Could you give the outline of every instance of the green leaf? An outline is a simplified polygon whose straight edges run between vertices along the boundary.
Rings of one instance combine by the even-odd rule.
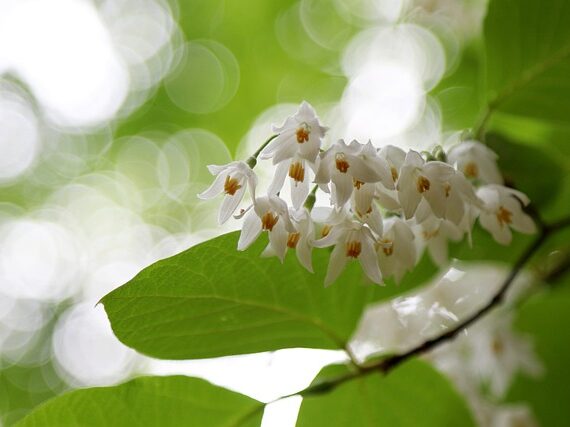
[[[498,165],[507,183],[528,195],[534,205],[540,207],[547,204],[557,196],[565,175],[562,165],[545,151],[533,146],[516,143],[502,136],[495,134],[490,134],[486,138],[487,145],[499,155]]]
[[[298,418],[297,427],[387,426],[394,427],[423,427],[460,426],[465,427],[474,426],[473,418],[464,401],[451,386],[450,382],[426,363],[418,360],[409,360],[385,376],[374,373],[345,382],[328,393],[304,397]],[[327,366],[315,380],[322,380],[322,376],[333,376]],[[335,376],[340,373],[336,369]]]
[[[545,369],[544,376],[540,378],[531,378],[520,375],[509,392],[508,401],[513,402],[519,402],[523,401],[531,406],[541,426],[558,427],[566,427],[570,418],[570,407],[567,400],[570,390],[570,371],[567,364],[570,359],[570,342],[564,334],[570,327],[570,293],[567,288],[560,288],[553,292],[536,297],[531,300],[521,308],[516,324],[519,329],[532,336],[535,349]],[[570,283],[567,277],[566,284]]]
[[[141,352],[158,358],[175,359],[202,358],[276,350],[281,348],[302,347],[330,349],[344,349],[367,303],[392,297],[422,284],[437,271],[430,262],[424,260],[419,269],[399,286],[387,285],[383,287],[372,284],[365,278],[358,263],[351,262],[335,284],[325,289],[323,284],[330,251],[316,249],[313,254],[315,274],[308,273],[296,259],[294,251],[289,251],[283,265],[275,258],[260,258],[260,254],[267,241],[264,235],[246,252],[237,252],[238,231],[216,238],[148,267],[128,283],[105,296],[102,300],[116,335],[123,343]]]
[[[264,407],[262,403],[245,396],[213,385],[201,379],[178,376],[170,377],[147,377],[139,378],[117,386],[77,390],[53,399],[38,407],[18,424],[19,427],[36,426],[85,426],[161,426],[247,427],[260,426]]]
[[[494,0],[490,4],[484,26],[486,61],[486,96],[491,109],[528,117],[565,122],[570,120],[570,38],[570,3],[565,0]]]
[[[455,131],[459,129],[471,128],[476,121],[483,102],[481,94],[481,48],[474,44],[469,46],[461,53],[461,57],[456,69],[455,69],[436,86],[431,94],[440,106],[442,118],[443,130],[450,130]]]

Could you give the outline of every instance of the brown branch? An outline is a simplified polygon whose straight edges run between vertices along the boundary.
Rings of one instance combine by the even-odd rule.
[[[325,393],[345,382],[375,372],[387,373],[408,359],[425,353],[450,340],[484,316],[494,308],[503,302],[506,294],[514,280],[532,257],[541,247],[549,236],[566,227],[570,227],[570,217],[550,224],[539,224],[539,234],[533,242],[523,253],[514,264],[509,274],[505,279],[497,292],[489,302],[448,331],[417,346],[406,352],[387,357],[368,365],[356,367],[355,371],[333,379],[312,385],[301,391],[285,397],[296,395],[306,396]]]

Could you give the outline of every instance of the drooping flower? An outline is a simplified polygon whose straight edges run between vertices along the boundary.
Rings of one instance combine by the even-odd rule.
[[[379,156],[385,160],[388,164],[394,185],[386,187],[389,189],[394,189],[394,186],[397,181],[399,177],[401,168],[405,161],[406,156],[406,152],[400,148],[392,145],[386,145],[379,150]]]
[[[522,233],[529,234],[536,232],[536,226],[530,216],[523,212],[522,206],[526,206],[529,202],[528,197],[522,192],[506,187],[498,185],[488,185],[479,188],[477,192],[478,197],[483,201],[484,205],[480,212],[479,219],[481,226],[491,233],[494,239],[500,244],[507,245],[512,241],[512,235],[511,228]]]
[[[218,222],[221,224],[225,223],[235,211],[243,198],[246,188],[249,187],[252,198],[255,198],[255,188],[257,184],[257,178],[253,170],[244,161],[235,161],[225,165],[209,165],[208,169],[212,175],[217,175],[210,187],[198,195],[198,197],[205,200],[214,198],[223,192],[225,196],[219,211]]]
[[[378,260],[375,251],[375,239],[373,234],[367,225],[348,217],[342,222],[334,225],[323,238],[314,242],[314,247],[327,247],[335,245],[330,258],[325,281],[325,286],[332,284],[338,277],[344,269],[348,261],[353,260],[358,260],[365,273],[374,283],[382,284],[382,276],[378,264]]]
[[[462,172],[454,171],[447,180],[443,182],[444,196],[445,194],[444,205],[445,203],[443,214],[440,218],[449,220],[458,226],[464,222],[464,218],[471,207],[480,208],[483,202],[478,198],[472,185],[465,177]],[[426,198],[422,198],[414,214],[416,222],[421,223],[434,214],[430,204]]]
[[[286,242],[288,232],[295,232],[295,228],[291,222],[288,209],[286,202],[276,196],[264,196],[254,199],[253,207],[245,216],[243,226],[238,243],[238,250],[246,250],[258,237],[262,231],[267,231],[269,235],[269,242],[281,259],[283,258],[285,252],[281,255],[284,246],[282,242]]]
[[[279,135],[274,139],[260,152],[260,159],[267,159],[271,158],[274,165],[288,159],[295,157],[312,162],[316,160],[327,128],[322,126],[312,106],[304,100],[295,114],[287,118],[282,126],[274,126],[272,130]]]
[[[281,190],[288,175],[290,179],[291,199],[293,206],[296,210],[300,209],[309,194],[310,188],[310,184],[314,175],[314,168],[313,163],[309,162],[297,155],[292,158],[284,160],[277,165],[273,179],[268,189],[268,194],[277,195]]]
[[[393,276],[398,283],[401,280],[406,271],[410,270],[415,266],[417,257],[416,248],[414,241],[415,237],[410,225],[398,217],[392,217],[384,220],[384,230],[383,234],[376,244],[377,255],[382,273],[385,277]]]
[[[502,176],[497,165],[497,154],[485,145],[477,141],[463,141],[450,149],[447,155],[449,163],[453,165],[468,178],[476,180],[484,184],[502,184],[503,180]]]
[[[462,238],[464,234],[463,230],[451,221],[430,216],[429,218],[417,226],[417,233],[424,242],[431,257],[435,264],[441,266],[445,265],[448,260],[448,241],[458,241]]]
[[[353,191],[362,189],[367,192],[367,197],[371,198],[370,191],[363,189],[363,184],[381,182],[389,186],[393,183],[388,165],[385,160],[379,157],[376,150],[371,143],[361,144],[354,140],[347,146],[343,140],[339,140],[322,155],[315,181],[324,190],[330,192],[333,204],[339,208],[345,205],[352,195]]]
[[[423,198],[427,201],[431,210],[436,217],[441,218],[445,216],[447,207],[446,202],[449,190],[449,181],[456,172],[450,165],[439,161],[435,161],[425,162],[419,153],[410,150],[407,154],[398,179],[397,187],[399,200],[403,210],[406,219],[410,219],[417,212],[415,211]]]
[[[295,249],[298,261],[309,271],[313,273],[312,260],[312,244],[314,240],[314,225],[309,212],[305,209],[299,210],[289,210],[290,218],[295,231],[288,231],[283,221],[276,224],[273,232],[277,235],[268,245],[262,254],[265,256],[278,256],[282,262],[288,249]]]
[[[515,333],[512,328],[513,319],[511,314],[499,311],[483,319],[469,330],[469,334],[466,338],[466,342],[470,350],[467,367],[473,375],[483,383],[487,383],[492,394],[498,398],[503,397],[518,372],[523,372],[530,376],[538,376],[542,374],[543,368],[533,351],[532,344],[527,337]]]

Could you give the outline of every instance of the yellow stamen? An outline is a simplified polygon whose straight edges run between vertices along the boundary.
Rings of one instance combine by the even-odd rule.
[[[391,175],[394,182],[396,182],[398,178],[398,171],[393,165],[391,168]]]
[[[229,195],[234,195],[237,191],[239,189],[242,187],[239,183],[237,179],[233,178],[232,178],[228,175],[225,180],[224,185],[224,192]]]
[[[429,190],[430,188],[431,183],[430,182],[427,178],[423,176],[419,176],[417,179],[416,186],[417,186],[417,190],[419,193],[423,193]]]
[[[279,216],[275,215],[274,216],[272,212],[268,212],[263,215],[261,219],[262,223],[262,229],[265,230],[272,231],[274,226],[278,222]]]
[[[426,230],[423,231],[422,234],[425,240],[429,240],[433,238],[438,236],[439,232],[439,229],[437,229],[432,231]]]
[[[358,241],[348,241],[346,245],[346,255],[347,257],[358,258],[361,252],[361,243]]]
[[[302,163],[300,162],[291,163],[291,164],[289,168],[289,176],[294,179],[295,182],[300,182],[304,181],[304,179],[305,171]]]
[[[512,222],[512,212],[501,206],[496,214],[496,216],[501,227],[505,225],[506,224],[511,224]]]
[[[363,184],[364,186],[364,182],[360,181],[356,179],[353,179],[353,183],[354,187],[358,190],[360,189]]]
[[[346,173],[348,169],[350,166],[348,162],[347,162],[344,154],[342,153],[337,153],[335,157],[336,168],[342,173]]]
[[[303,126],[299,128],[298,128],[296,132],[296,138],[298,143],[301,144],[309,140],[310,131],[307,126]]]
[[[297,245],[300,239],[300,233],[298,232],[294,232],[296,233],[290,233],[288,234],[287,247],[294,249]]]
[[[477,178],[478,176],[478,167],[474,162],[470,162],[465,165],[464,169],[464,173],[466,177],[471,178]]]
[[[500,355],[504,350],[504,345],[502,341],[497,337],[495,337],[492,342],[491,344],[492,350],[495,355]]]
[[[322,230],[321,233],[321,237],[325,237],[329,234],[332,229],[332,226],[330,225],[324,225]]]
[[[451,190],[452,188],[450,184],[449,183],[445,183],[443,186],[445,191],[445,195],[447,199],[450,195]]]
[[[394,253],[394,248],[393,241],[392,241],[388,239],[383,239],[379,242],[382,249],[383,251],[386,256],[390,256]]]

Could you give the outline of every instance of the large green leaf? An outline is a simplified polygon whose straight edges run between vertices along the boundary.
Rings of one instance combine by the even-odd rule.
[[[491,0],[484,27],[486,58],[486,91],[488,101],[492,109],[524,116],[566,122],[570,121],[570,28],[570,3],[566,0]]]
[[[247,427],[260,426],[263,410],[263,404],[246,396],[215,386],[203,380],[181,376],[149,377],[138,378],[118,386],[77,390],[53,399],[40,406],[19,423],[19,427],[36,426],[95,426],[154,426]]]
[[[570,359],[570,343],[564,332],[570,328],[570,293],[568,288],[561,288],[553,292],[536,297],[523,306],[518,316],[517,325],[519,329],[531,335],[537,353],[545,368],[543,377],[533,378],[520,375],[509,392],[508,400],[514,402],[524,401],[531,406],[541,426],[556,427],[567,426],[570,419],[570,407],[567,399],[570,392],[570,371],[567,364]],[[570,282],[566,277],[566,285]]]
[[[375,373],[346,382],[328,393],[304,397],[297,422],[298,427],[386,426],[395,427],[411,427],[474,426],[473,418],[464,401],[453,388],[448,380],[442,376],[426,363],[418,360],[410,360],[385,376]],[[327,366],[315,380],[320,381],[324,377],[331,374],[331,368]],[[339,372],[336,368],[334,374],[338,376]]]
[[[106,296],[102,300],[116,335],[125,344],[143,353],[159,358],[178,359],[200,358],[266,351],[292,347],[339,349],[345,347],[366,305],[370,302],[391,297],[424,283],[437,270],[424,258],[418,270],[408,276],[400,286],[388,285],[381,287],[370,283],[362,273],[359,263],[352,262],[334,285],[325,289],[323,285],[330,252],[326,250],[314,250],[313,259],[316,272],[312,275],[300,265],[291,250],[282,266],[276,258],[269,259],[258,257],[268,240],[262,237],[248,250],[242,253],[236,250],[238,232],[233,232],[203,243],[175,256],[150,266],[129,282]]]

